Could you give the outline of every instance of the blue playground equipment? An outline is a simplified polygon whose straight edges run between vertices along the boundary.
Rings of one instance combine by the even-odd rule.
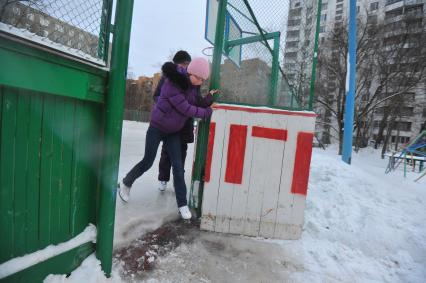
[[[423,131],[399,153],[395,153],[389,156],[389,162],[387,167],[385,173],[388,173],[397,169],[402,162],[404,163],[404,177],[406,177],[407,165],[411,165],[413,167],[413,171],[415,170],[415,166],[417,161],[419,162],[419,172],[421,172],[425,169],[424,164],[426,161],[426,130]],[[416,181],[418,180],[426,174],[422,174]]]

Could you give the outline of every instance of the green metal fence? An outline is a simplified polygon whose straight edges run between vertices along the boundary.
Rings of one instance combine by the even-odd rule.
[[[109,275],[111,268],[116,187],[124,100],[125,85],[133,1],[123,0],[117,2],[112,58],[108,59],[110,40],[112,1],[0,1],[0,146],[0,264],[14,258],[40,250],[49,245],[64,242],[79,234],[90,223],[97,225],[97,244],[88,243],[0,280],[0,282],[41,282],[48,273],[68,273],[80,264],[83,259],[95,250],[105,272]]]
[[[274,108],[293,110],[312,110],[313,100],[315,73],[313,68],[311,80],[311,91],[306,98],[293,89],[284,70],[287,32],[288,27],[290,24],[289,15],[293,7],[290,0],[273,0],[269,1],[257,0],[218,0],[216,8],[217,12],[216,18],[212,72],[210,84],[210,89],[221,89],[221,94],[214,98],[217,102],[255,106],[266,106]],[[201,212],[201,204],[203,189],[203,180],[205,159],[210,121],[201,121],[199,124],[196,153],[190,197],[190,206],[196,209],[199,216]],[[317,19],[317,25],[315,33],[314,46],[317,46],[319,16],[318,12]],[[208,16],[213,16],[209,9],[212,0],[208,0]],[[315,48],[312,59],[313,67],[315,69]]]
[[[320,9],[317,12],[315,21],[315,12],[305,21],[301,21],[302,17],[309,15],[296,15],[295,12],[301,10],[301,5],[310,5],[312,11],[315,6],[321,7],[320,1],[313,1],[305,4],[300,2],[290,2],[290,0],[274,0],[270,1],[250,0],[227,0],[226,5],[226,11],[224,16],[223,45],[223,53],[220,59],[220,84],[221,94],[216,101],[231,103],[273,107],[294,110],[312,110],[313,90],[309,93],[301,93],[289,78],[285,67],[291,60],[287,49],[295,46],[288,44],[288,38],[292,38],[295,26],[299,25],[296,31],[304,34],[302,39],[298,37],[296,42],[297,46],[309,55],[308,59],[304,58],[305,64],[315,70],[317,41],[319,30]],[[315,72],[308,74],[311,70],[305,70],[307,76],[315,80]],[[311,21],[313,16],[314,25],[306,25],[306,21]],[[240,60],[235,60],[238,54]],[[308,81],[306,88],[309,89]],[[216,0],[207,0],[211,2]]]

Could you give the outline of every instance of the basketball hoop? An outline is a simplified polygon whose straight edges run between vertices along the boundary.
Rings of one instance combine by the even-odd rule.
[[[207,47],[203,49],[202,50],[202,54],[206,56],[211,57],[213,56],[213,51],[214,47]]]

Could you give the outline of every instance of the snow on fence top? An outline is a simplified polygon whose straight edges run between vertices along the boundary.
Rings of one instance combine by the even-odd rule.
[[[0,23],[6,24],[0,26],[0,30],[11,33],[17,36],[25,38],[43,45],[47,45],[56,49],[95,63],[105,65],[107,50],[109,46],[105,46],[105,42],[109,41],[107,34],[107,21],[102,21],[102,17],[107,17],[110,8],[106,7],[102,7],[104,1],[100,0],[77,0],[73,1],[51,0],[30,0],[28,1],[3,1],[0,4]]]
[[[66,242],[61,243],[57,245],[50,245],[43,249],[30,254],[25,255],[21,257],[17,257],[10,260],[1,264],[0,265],[0,279],[7,277],[22,270],[53,257],[68,251],[86,243],[91,242],[95,243],[97,230],[93,224],[89,224],[85,229],[85,230],[75,237]]]

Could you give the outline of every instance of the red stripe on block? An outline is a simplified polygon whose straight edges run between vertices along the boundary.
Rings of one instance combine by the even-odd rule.
[[[247,134],[247,125],[236,125],[230,124],[230,132],[228,146],[227,161],[225,177],[225,182],[237,184],[242,184],[242,178],[244,162],[246,144]]]
[[[234,110],[247,112],[252,113],[261,113],[276,114],[294,116],[316,117],[318,115],[312,112],[292,111],[276,109],[270,109],[251,107],[245,107],[230,105],[216,104],[212,106],[213,109]]]
[[[286,141],[287,139],[287,130],[278,129],[272,128],[268,128],[256,126],[252,126],[252,136],[255,137],[271,139],[278,140]]]
[[[210,180],[211,168],[213,149],[214,145],[215,133],[216,123],[212,122],[210,124],[209,137],[208,141],[207,154],[205,168],[204,182],[209,182]]]
[[[292,182],[291,193],[295,194],[299,194],[306,195],[307,193],[308,182],[310,169],[311,156],[312,152],[313,133],[299,132],[297,138],[296,156],[295,157],[294,169]]]

